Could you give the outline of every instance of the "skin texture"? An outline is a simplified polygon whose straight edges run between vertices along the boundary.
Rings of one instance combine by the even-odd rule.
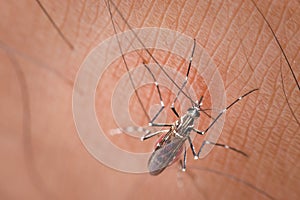
[[[213,59],[222,77],[226,91],[227,104],[251,89],[259,87],[259,91],[241,102],[226,114],[226,121],[219,141],[241,149],[249,154],[249,158],[216,147],[205,159],[193,161],[190,150],[187,173],[180,173],[178,164],[174,164],[157,177],[153,177],[148,174],[131,174],[114,170],[102,164],[91,156],[79,139],[72,114],[72,94],[75,78],[81,64],[90,51],[98,44],[114,34],[107,8],[103,2],[93,1],[40,1],[41,5],[34,1],[7,1],[0,4],[0,64],[1,126],[0,153],[2,162],[0,166],[0,199],[160,199],[268,199],[267,194],[276,199],[299,199],[300,175],[299,153],[300,149],[299,124],[296,120],[300,121],[300,92],[274,38],[264,20],[251,1],[176,2],[115,3],[133,27],[162,27],[177,31],[197,40],[198,44],[202,45]],[[269,21],[289,59],[297,79],[300,80],[299,62],[300,20],[300,3],[295,1],[269,1],[257,2],[258,6]],[[149,152],[156,140],[152,140],[145,145],[122,136],[118,139],[110,137],[114,143],[138,152],[140,148]],[[114,127],[112,119],[105,117],[107,107],[95,104],[97,115],[108,127]],[[96,98],[107,101],[107,95],[98,88]],[[42,5],[66,39],[58,31],[40,6]],[[120,71],[112,70],[110,81],[114,82]],[[228,175],[216,174],[203,168],[218,171]],[[202,141],[195,141],[197,150]],[[189,54],[182,56],[187,58]]]

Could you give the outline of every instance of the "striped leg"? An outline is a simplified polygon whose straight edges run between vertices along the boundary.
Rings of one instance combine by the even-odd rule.
[[[187,171],[186,170],[186,163],[187,157],[186,152],[186,148],[185,146],[184,153],[183,160],[184,161],[180,160],[181,167],[183,172]]]
[[[192,130],[199,134],[202,135],[204,135],[217,121],[223,114],[235,104],[241,100],[246,96],[252,93],[253,92],[258,90],[259,89],[254,89],[246,93],[240,97],[238,98],[234,101],[228,106],[218,114],[218,115],[205,130],[206,131],[202,131],[195,129]]]
[[[219,113],[219,114],[204,131],[196,130],[198,129],[194,129],[192,130],[201,135],[204,135],[217,121],[223,114],[235,104],[241,100],[245,97],[253,92],[258,90],[259,89],[254,89],[246,93],[245,94],[238,98],[234,101],[232,103]],[[248,155],[243,152],[227,145],[216,143],[208,142],[210,141],[205,141],[200,148],[198,153],[197,155],[199,158],[199,155],[203,147],[206,143],[207,142],[210,144],[214,144],[218,146],[221,146],[225,148],[233,150],[244,155],[245,156],[247,156]]]
[[[188,70],[187,71],[185,80],[179,90],[175,98],[172,103],[171,108],[171,109],[175,115],[179,118],[180,117],[174,105],[183,89],[187,83],[190,70],[194,53],[196,44],[196,40],[194,38],[194,42],[191,56],[189,60]],[[146,68],[151,75],[156,86],[159,96],[161,104],[161,108],[160,109],[153,118],[150,122],[149,125],[152,126],[164,126],[161,124],[154,123],[155,120],[163,110],[165,107],[162,98],[161,93],[158,82],[157,81],[154,75],[147,65],[144,63],[143,63]],[[193,105],[193,102],[192,103]]]
[[[172,103],[171,108],[174,113],[178,118],[180,117],[174,106],[180,94],[183,90],[187,83],[190,70],[194,54],[196,45],[196,39],[194,39],[193,47],[191,55],[189,61],[188,69],[186,75],[185,80],[182,85],[175,98]],[[193,106],[193,104],[195,102],[191,102]]]
[[[210,144],[222,147],[227,149],[232,150],[243,155],[243,156],[248,157],[248,155],[242,151],[230,146],[224,144],[211,142],[209,141],[204,141],[201,146],[199,151],[197,155],[199,158],[199,154],[200,154],[202,149],[206,144]]]

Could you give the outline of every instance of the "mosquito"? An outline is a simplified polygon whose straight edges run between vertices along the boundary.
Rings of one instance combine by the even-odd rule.
[[[169,127],[169,129],[163,130],[158,131],[153,133],[148,133],[140,139],[145,140],[157,135],[163,134],[157,142],[156,146],[152,154],[149,159],[148,164],[148,168],[151,175],[157,175],[161,173],[165,168],[174,162],[178,158],[182,151],[184,151],[183,160],[181,163],[182,171],[186,171],[186,160],[187,160],[185,144],[187,140],[189,144],[194,157],[194,159],[198,159],[202,149],[206,144],[210,144],[222,147],[228,149],[232,150],[248,158],[248,155],[242,151],[230,146],[224,144],[207,141],[203,142],[198,152],[196,152],[190,134],[192,131],[200,135],[203,135],[209,131],[210,129],[226,111],[239,101],[245,97],[253,92],[258,90],[257,88],[249,91],[238,98],[221,111],[217,116],[204,131],[200,131],[194,127],[195,120],[200,119],[200,113],[202,112],[208,115],[205,111],[206,110],[201,108],[203,97],[201,95],[198,101],[192,102],[192,106],[187,109],[186,113],[182,116],[179,115],[174,105],[179,96],[187,82],[192,62],[196,44],[195,38],[192,52],[191,56],[189,60],[188,71],[187,70],[185,81],[184,81],[171,106],[171,109],[178,119],[173,123],[154,123],[155,120],[159,115],[165,107],[162,102],[161,108],[149,123],[149,126],[160,127]],[[160,101],[163,102],[159,85],[154,75],[151,71],[149,67],[144,63],[143,63],[152,77],[157,90],[159,95]]]
[[[194,159],[198,159],[201,152],[204,146],[209,144],[214,145],[237,152],[243,156],[248,157],[247,154],[240,150],[225,144],[217,143],[205,140],[198,151],[195,150],[190,134],[194,132],[200,135],[206,134],[214,125],[223,114],[234,105],[245,97],[258,90],[258,88],[249,91],[238,98],[230,104],[218,114],[216,118],[212,118],[202,107],[203,96],[200,96],[199,100],[193,100],[188,93],[184,92],[184,90],[188,81],[193,58],[196,46],[196,39],[194,39],[191,55],[189,59],[188,67],[184,81],[181,86],[170,77],[146,47],[126,20],[113,2],[107,0],[106,4],[108,8],[115,33],[117,36],[117,27],[118,25],[114,20],[111,9],[111,4],[115,10],[130,29],[144,49],[156,64],[167,76],[170,81],[177,87],[178,91],[170,107],[177,119],[174,123],[157,123],[156,120],[165,108],[159,83],[147,63],[143,60],[143,65],[152,78],[158,94],[161,106],[153,118],[149,118],[149,127],[156,127],[167,128],[155,132],[151,132],[143,128],[144,136],[140,139],[143,141],[158,135],[161,135],[157,142],[153,151],[148,161],[148,170],[151,175],[158,175],[179,158],[183,151],[183,161],[180,162],[181,164],[182,171],[186,171],[187,149],[185,146],[186,140],[188,142],[194,157]],[[180,116],[175,107],[175,103],[181,94],[190,100],[191,104],[191,107],[187,109],[186,113]],[[214,120],[212,121],[206,129],[202,131],[195,128],[195,123],[200,117],[200,113],[203,113]],[[132,85],[139,100],[139,97],[134,84],[125,58],[122,55],[122,59],[126,67]],[[122,47],[120,45],[119,40],[119,49],[123,55]],[[132,127],[128,127],[122,130],[126,130],[132,129]]]

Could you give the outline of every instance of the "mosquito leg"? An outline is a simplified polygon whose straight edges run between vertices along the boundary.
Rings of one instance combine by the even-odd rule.
[[[180,117],[177,111],[176,110],[174,105],[183,89],[187,83],[190,70],[194,54],[196,43],[196,39],[194,39],[194,42],[191,56],[190,56],[188,68],[186,75],[185,80],[180,88],[180,89],[177,94],[171,105],[171,108],[173,112],[178,118]],[[193,105],[193,102],[192,103]]]
[[[195,151],[195,148],[190,137],[188,135],[188,139],[190,146],[191,149],[194,157],[194,159],[198,159],[198,157]]]
[[[200,131],[194,128],[192,130],[201,135],[204,135],[218,120],[225,112],[235,104],[241,100],[246,96],[252,93],[253,92],[258,90],[257,88],[252,90],[244,94],[238,98],[234,101],[232,103],[219,113],[219,114],[210,124],[205,130],[206,131]],[[215,143],[215,145],[230,149],[242,154],[245,156],[247,156],[248,155],[239,150],[234,148],[227,145],[219,144],[220,143]],[[201,146],[197,155],[199,158],[199,155],[202,149],[207,142],[210,144],[214,144],[212,142],[206,141],[201,145]]]
[[[253,92],[258,90],[259,89],[254,89],[250,91],[239,97],[239,98],[232,102],[232,103],[219,113],[219,114],[211,123],[206,130],[201,132],[201,131],[198,132],[197,130],[193,130],[200,134],[205,134],[216,122],[226,111],[239,101],[243,99],[246,96],[252,93]]]
[[[176,116],[176,117],[180,118],[180,117],[177,111],[176,112],[176,107],[175,109],[174,104],[172,104],[171,107],[171,109]]]
[[[162,127],[170,127],[174,125],[173,123],[151,123],[153,124],[149,124],[149,126]]]
[[[201,131],[197,129],[193,128],[192,130],[198,134],[203,135],[205,134],[204,131]]]
[[[161,107],[159,110],[151,120],[150,119],[149,126],[157,126],[157,124],[153,123],[163,110],[165,107],[163,102],[161,93],[159,85],[153,73],[148,66],[144,63],[143,64],[144,66],[150,74],[153,80],[158,92],[160,101]],[[178,118],[180,117],[174,106],[175,103],[186,84],[187,83],[188,77],[190,70],[194,53],[196,44],[196,40],[194,38],[194,43],[191,56],[189,60],[189,64],[188,69],[185,80],[177,94],[171,106],[171,108],[173,112]],[[158,126],[160,126],[159,124]],[[193,105],[193,102],[192,103]]]
[[[152,133],[150,132],[145,135],[141,138],[141,141],[143,141],[152,137],[159,134],[164,132],[168,132],[169,130],[169,129],[167,130],[163,130]],[[160,127],[172,127],[173,125],[174,124],[164,123],[155,123],[151,124],[151,126]]]
[[[185,172],[186,170],[186,158],[187,160],[186,152],[186,148],[185,146],[184,153],[183,160],[184,161],[180,160],[182,171]]]
[[[149,133],[145,135],[141,138],[141,141],[147,140],[148,139],[159,134],[170,131],[168,130],[160,130],[162,131],[158,131],[153,133]]]
[[[204,141],[201,146],[199,151],[197,155],[199,157],[200,154],[202,149],[206,144],[210,144],[222,147],[228,149],[232,150],[243,155],[243,156],[248,157],[248,155],[244,152],[235,148],[224,144],[211,142],[209,141]]]
[[[150,120],[149,125],[150,126],[154,126],[153,122],[155,121],[155,120],[163,110],[165,107],[163,102],[161,93],[159,85],[153,73],[148,66],[147,66],[144,62],[143,65],[147,70],[150,74],[153,80],[155,85],[158,92],[159,97],[161,106],[160,110],[156,113],[154,117]]]
[[[149,124],[149,126],[164,127],[169,127],[173,125],[174,124],[162,123],[153,123],[157,117],[158,117],[165,107],[163,102],[161,93],[159,85],[156,78],[155,77],[153,73],[148,66],[144,63],[143,64],[143,65],[147,70],[151,76],[153,80],[159,95],[159,96],[161,107],[160,109],[150,121]],[[141,139],[143,140],[146,138],[142,139],[144,138]],[[147,138],[149,138],[148,136]]]
[[[110,131],[110,135],[114,135],[121,134],[124,132],[137,132],[142,133],[145,135],[141,137],[141,141],[143,141],[152,137],[159,134],[164,132],[168,132],[168,130],[161,130],[153,133],[149,130],[142,127],[131,126],[127,126],[129,127],[123,128],[111,129]]]

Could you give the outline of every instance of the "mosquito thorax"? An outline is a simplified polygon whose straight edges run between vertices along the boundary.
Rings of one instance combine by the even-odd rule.
[[[198,118],[200,115],[199,108],[197,107],[192,107],[187,110],[187,114],[193,118]]]

